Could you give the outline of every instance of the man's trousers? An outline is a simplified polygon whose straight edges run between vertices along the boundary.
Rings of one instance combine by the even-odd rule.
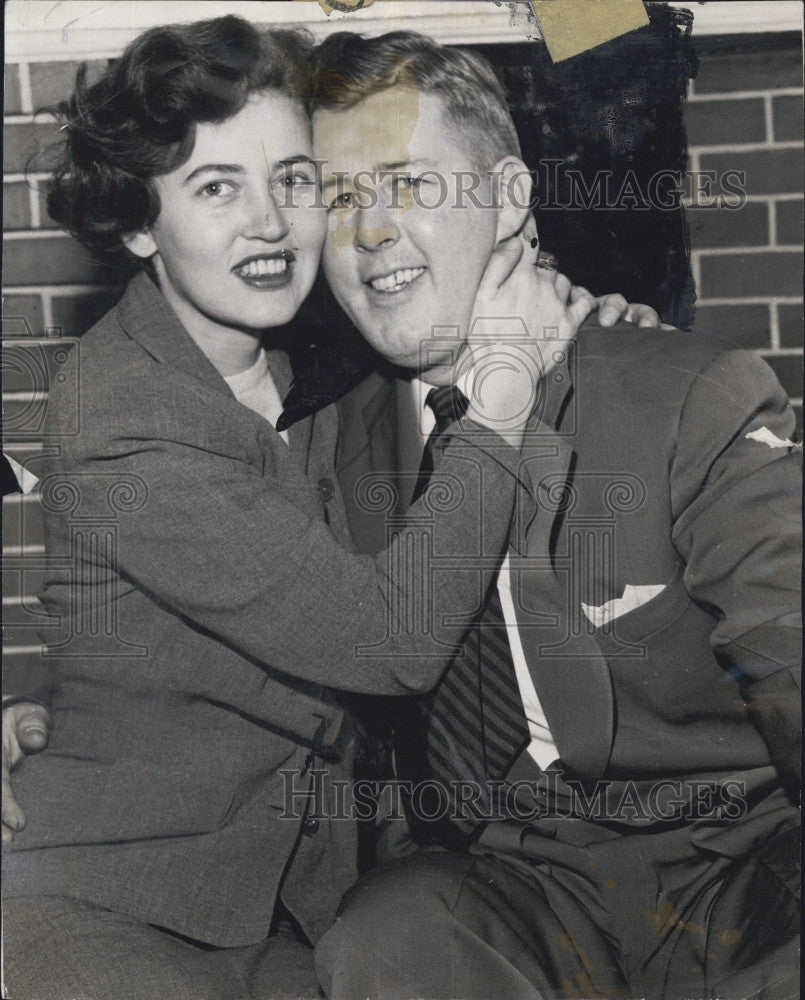
[[[798,995],[797,946],[799,907],[794,863],[798,857],[798,812],[790,806],[764,817],[747,834],[754,847],[739,855],[697,840],[690,825],[625,832],[584,820],[564,819],[525,827],[519,850],[512,850],[511,829],[492,823],[479,842],[464,854],[429,848],[374,869],[345,895],[337,922],[316,947],[317,972],[332,1000],[409,1000],[413,998],[476,1000],[542,1000],[601,997],[644,998],[648,1000],[743,1000],[755,996],[770,1000],[791,1000]]]

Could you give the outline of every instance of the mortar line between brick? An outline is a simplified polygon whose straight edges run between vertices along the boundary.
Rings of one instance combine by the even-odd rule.
[[[42,305],[43,327],[47,328],[51,328],[54,326],[53,319],[52,296],[50,292],[46,291],[42,293]]]
[[[22,111],[29,114],[33,112],[33,103],[29,67],[29,63],[21,61],[18,65],[18,72],[20,92],[20,102]]]
[[[800,200],[804,197],[802,192],[772,194],[756,195],[745,195],[745,202],[764,202],[769,201],[771,202]]]
[[[14,402],[34,402],[47,400],[48,396],[48,391],[44,389],[42,390],[5,390],[2,395],[3,401]],[[10,433],[13,433],[13,429]]]
[[[51,336],[34,336],[2,337],[2,343],[4,347],[10,346],[15,348],[24,347],[54,346],[58,347],[67,343],[71,344],[80,341],[80,335],[55,337]]]
[[[3,287],[3,294],[9,295],[44,294],[63,295],[67,296],[106,292],[113,288],[123,286],[107,285],[94,285],[77,283],[71,284],[59,285],[33,284],[26,285],[8,285]]]
[[[779,347],[775,348],[759,348],[755,350],[773,357],[801,357],[803,352],[803,348],[799,347],[788,348],[784,347]]]
[[[723,153],[750,153],[764,151],[777,151],[802,148],[802,143],[797,140],[786,140],[777,142],[764,142],[721,144],[694,147],[697,152],[706,154]]]
[[[772,350],[776,351],[780,349],[780,338],[779,319],[777,303],[773,302],[770,305],[770,341]]]
[[[766,140],[769,144],[774,142],[773,122],[772,113],[772,98],[770,94],[766,94],[764,97],[764,115],[766,138]]]
[[[6,172],[3,176],[3,181],[10,183],[21,182],[29,180],[46,180],[51,176],[46,172],[38,172],[32,171],[27,174],[23,172]]]
[[[3,233],[3,238],[12,241],[28,238],[41,239],[52,237],[63,238],[67,238],[71,235],[65,231],[60,229],[48,230],[27,230],[9,230]]]
[[[696,305],[708,306],[747,305],[768,305],[773,302],[783,305],[800,305],[803,301],[802,296],[747,296],[743,297],[735,296],[715,296],[711,297],[698,297]]]
[[[26,451],[35,454],[40,454],[43,452],[44,442],[16,441],[9,440],[6,443],[9,448],[13,448],[17,452],[21,452]]]
[[[769,202],[768,207],[768,229],[769,243],[773,248],[777,243],[777,236],[776,213],[775,208],[773,203]]]
[[[35,181],[31,180],[27,184],[28,189],[29,207],[31,223],[32,228],[38,230],[41,225],[41,220],[38,185]]]
[[[780,96],[803,96],[803,87],[783,87],[760,90],[734,91],[733,92],[708,94],[694,93],[690,95],[689,100],[693,103],[701,103],[707,101],[726,101],[744,99]]]
[[[708,255],[715,256],[744,255],[754,255],[763,253],[770,254],[790,254],[802,252],[802,246],[753,246],[739,247],[735,246],[727,247],[698,248],[695,252]]]
[[[30,492],[26,494],[18,493],[7,494],[3,499],[5,504],[8,503],[12,506],[29,504],[30,505],[35,505],[35,502],[39,500],[39,497],[36,493]]]
[[[32,111],[4,115],[4,124],[10,125],[14,124],[19,125],[40,123],[49,124],[54,124],[57,120],[51,115],[41,113],[37,115],[32,108]]]

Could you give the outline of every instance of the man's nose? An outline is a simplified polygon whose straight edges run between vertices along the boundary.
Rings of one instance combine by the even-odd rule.
[[[382,204],[383,193],[381,193],[357,210],[357,222],[355,236],[355,246],[360,251],[378,251],[394,245],[398,241],[400,234],[394,214],[390,209]]]
[[[261,198],[256,199],[249,222],[249,236],[275,242],[284,238],[289,232],[289,226],[281,207],[272,190],[268,187]]]

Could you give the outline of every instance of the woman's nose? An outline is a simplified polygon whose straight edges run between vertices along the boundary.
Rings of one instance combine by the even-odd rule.
[[[268,189],[262,198],[256,202],[250,222],[250,229],[249,236],[261,238],[275,242],[284,238],[289,233],[289,226],[281,207],[272,190]]]

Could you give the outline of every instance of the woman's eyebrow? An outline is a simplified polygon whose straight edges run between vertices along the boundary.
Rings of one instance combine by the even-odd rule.
[[[207,172],[216,172],[233,174],[237,173],[241,174],[244,173],[244,168],[238,164],[204,164],[194,169],[183,181],[184,186],[200,175]]]

